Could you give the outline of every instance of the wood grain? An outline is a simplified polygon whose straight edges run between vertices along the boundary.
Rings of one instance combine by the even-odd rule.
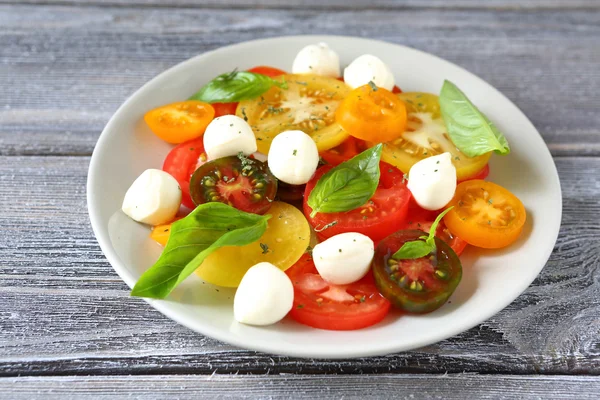
[[[596,10],[600,8],[600,4],[594,0],[443,0],[330,0],[326,1],[312,0],[288,1],[282,0],[145,0],[9,0],[0,0],[0,4],[69,5],[143,7],[156,7],[215,8],[241,8],[262,9],[267,8],[292,9],[354,10],[375,9],[398,10],[415,8],[463,9],[467,10],[480,9],[491,9],[497,11],[505,10],[586,9]]]
[[[169,67],[192,56],[227,44],[256,38],[307,33],[342,34],[381,39],[425,50],[454,62],[478,74],[502,91],[525,112],[541,132],[554,155],[600,155],[600,72],[600,12],[587,10],[553,10],[552,4],[578,4],[591,7],[599,2],[531,1],[523,4],[539,4],[550,9],[524,11],[497,9],[412,8],[355,10],[319,10],[309,7],[290,9],[209,9],[186,7],[174,11],[158,7],[93,7],[0,5],[0,122],[0,155],[50,154],[55,155],[89,155],[104,125],[122,102],[145,82]]]
[[[89,226],[85,200],[85,184],[89,157],[69,157],[11,156],[0,158],[0,221],[3,230],[0,241],[0,375],[174,374],[179,373],[294,373],[307,374],[398,373],[419,372],[424,373],[467,372],[519,374],[549,373],[556,374],[600,374],[600,248],[597,222],[600,218],[600,189],[596,171],[600,170],[600,158],[560,158],[556,159],[564,194],[564,213],[561,233],[550,261],[530,288],[506,309],[479,326],[455,337],[416,351],[356,360],[302,360],[241,350],[197,334],[165,318],[140,299],[129,298],[127,289],[103,257]]]
[[[330,375],[313,377],[284,375],[280,376],[225,376],[221,375],[203,376],[170,376],[166,375],[127,377],[31,377],[0,379],[0,391],[11,390],[11,400],[43,399],[48,400],[105,400],[123,398],[126,393],[136,398],[153,399],[208,399],[251,398],[286,399],[292,398],[309,399],[425,399],[442,398],[448,400],[479,399],[558,399],[562,400],[577,399],[596,399],[600,389],[600,380],[593,377],[553,376],[496,376],[467,374],[445,375],[386,375],[374,376],[358,375],[354,376]]]

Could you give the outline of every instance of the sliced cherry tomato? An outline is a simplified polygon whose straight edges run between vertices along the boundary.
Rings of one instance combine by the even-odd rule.
[[[306,254],[287,272],[294,286],[294,303],[289,315],[298,322],[316,328],[330,330],[354,330],[364,328],[380,322],[387,314],[390,308],[390,303],[379,292],[374,284],[372,274],[368,273],[365,277],[357,282],[347,285],[333,285],[323,280],[318,273],[310,255]]]
[[[214,107],[215,113],[214,118],[216,118],[225,115],[235,115],[238,103],[212,103],[213,109]]]
[[[343,162],[348,160],[363,151],[367,149],[366,143],[362,140],[350,136],[343,142],[338,146],[332,149],[327,150],[320,153],[321,158],[328,164],[335,166]]]
[[[173,176],[178,182],[182,190],[182,204],[191,209],[196,208],[190,196],[189,183],[192,175],[199,165],[206,162],[207,157],[205,152],[202,138],[198,138],[181,144],[172,149],[167,156],[163,164],[163,170]]]
[[[458,150],[451,140],[447,132],[445,124],[441,116],[438,97],[432,94],[415,92],[400,93],[398,96],[406,105],[408,121],[406,125],[406,131],[399,138],[385,143],[382,153],[382,160],[394,165],[404,172],[408,173],[413,164],[425,158],[447,152],[452,153],[452,161],[456,168],[458,180],[463,180],[467,177],[472,177],[486,165],[492,153],[488,153],[472,158],[468,157]]]
[[[424,233],[419,230],[402,230],[389,236],[379,243],[376,249],[373,264],[373,269],[376,285],[384,296],[395,306],[409,312],[416,313],[424,313],[432,311],[440,307],[447,301],[458,285],[462,277],[462,267],[459,259],[449,245],[439,238],[435,237],[436,251],[434,255],[416,259],[396,260],[391,257],[405,242],[418,240]]]
[[[282,70],[273,67],[267,66],[258,66],[248,70],[248,72],[251,72],[264,75],[271,77],[275,77],[286,74],[286,72]]]
[[[407,114],[405,103],[391,92],[385,89],[364,85],[352,91],[341,103],[335,114],[336,121],[352,136],[375,143],[391,141],[398,138],[406,130]]]
[[[334,213],[317,213],[314,217],[310,217],[312,210],[307,201],[310,193],[322,175],[333,167],[326,165],[318,169],[312,179],[307,183],[304,198],[303,207],[304,213],[320,240],[324,240],[335,235],[346,232],[357,232],[368,236],[376,242],[401,228],[406,222],[408,206],[411,195],[403,181],[403,174],[396,168],[382,161],[380,165],[380,180],[379,185],[374,195],[365,205],[350,211]]]
[[[166,246],[168,240],[170,236],[171,224],[173,223],[168,223],[170,224],[166,224],[154,226],[151,232],[150,237],[152,239],[163,246]]]
[[[465,181],[470,180],[483,180],[487,178],[489,174],[490,170],[489,168],[489,164],[485,164],[487,165],[473,176],[469,177],[468,177],[458,181],[459,184]]]
[[[454,197],[448,205],[455,207],[444,216],[444,222],[450,231],[472,245],[484,248],[499,248],[507,246],[517,240],[523,228],[526,218],[526,212],[522,203],[516,196],[506,189],[494,183],[481,180],[469,180],[458,185]]]
[[[246,120],[251,126],[257,138],[258,151],[264,154],[268,154],[271,142],[275,136],[284,131],[291,130],[301,130],[311,136],[317,145],[319,151],[330,149],[342,143],[349,135],[335,121],[335,111],[340,103],[350,91],[350,87],[336,79],[313,75],[296,75],[290,74],[281,76],[277,79],[287,82],[287,89],[280,88],[275,86],[258,98],[240,102],[236,111],[236,115]]]
[[[282,181],[279,181],[278,184],[277,198],[282,201],[290,203],[294,203],[302,200],[304,195],[306,185],[294,185],[288,184]]]
[[[435,236],[441,239],[448,244],[457,255],[460,256],[466,247],[468,243],[455,235],[451,233],[442,221],[440,221],[436,230]],[[409,230],[420,230],[428,234],[435,217],[433,219],[415,220],[409,221],[404,229]]]
[[[242,160],[236,156],[229,156],[206,162],[197,169],[192,176],[190,183],[190,192],[193,202],[197,205],[213,201],[225,203],[245,212],[263,214],[269,210],[277,192],[277,180],[270,171],[266,163],[253,159],[246,158]]]
[[[247,270],[257,263],[264,262],[269,262],[284,271],[292,266],[305,252],[310,242],[310,228],[305,218],[299,210],[291,205],[280,202],[273,202],[268,214],[272,215],[268,222],[267,230],[259,240],[244,246],[227,246],[219,249],[209,255],[197,270],[196,274],[206,281],[220,286],[231,287],[237,287]]]
[[[398,86],[394,86],[393,91],[392,89],[392,93],[397,94],[403,93],[402,92],[402,91]]]
[[[177,144],[197,138],[203,135],[206,128],[214,117],[215,113],[214,108],[210,104],[194,100],[189,100],[163,106],[152,110],[145,114],[144,119],[154,134],[167,142]]]

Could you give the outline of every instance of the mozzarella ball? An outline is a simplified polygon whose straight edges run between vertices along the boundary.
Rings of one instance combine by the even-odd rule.
[[[312,255],[316,268],[323,279],[331,283],[339,285],[352,283],[359,280],[365,276],[369,270],[374,254],[374,243],[370,238],[362,234],[353,232],[349,232],[336,235],[316,245],[313,249]]]
[[[340,76],[340,63],[338,54],[330,49],[326,43],[321,42],[321,43],[309,45],[300,50],[293,62],[292,71],[295,74],[313,74],[337,78]]]
[[[292,308],[294,296],[293,286],[291,280],[284,272],[269,262],[262,262],[250,268],[243,277],[234,297],[234,317],[238,322],[251,325],[268,325],[273,324],[283,319]]]
[[[179,209],[182,195],[181,189],[176,179],[166,172],[156,169],[148,169],[141,174],[132,184],[126,193],[124,199],[122,206],[122,211],[131,218],[136,221],[152,225],[159,225],[172,221]]]
[[[299,130],[282,132],[273,139],[268,155],[268,165],[273,175],[281,181],[294,185],[298,185],[307,183],[315,173],[319,162],[319,156],[317,146],[310,136]]]
[[[356,88],[372,82],[377,86],[391,91],[395,84],[394,75],[388,66],[379,58],[369,54],[365,54],[355,59],[344,71],[344,82],[353,88]]]
[[[214,119],[207,127],[203,139],[204,147],[209,160],[236,155],[241,152],[247,156],[257,151],[257,145],[255,136],[249,124],[243,119],[234,115],[225,115]]]
[[[440,155],[430,157],[422,160],[414,164],[410,169],[407,187],[408,187],[418,205],[423,208],[429,210],[437,210],[443,208],[453,198],[457,184],[456,168],[452,163],[452,157],[451,153],[447,152]]]

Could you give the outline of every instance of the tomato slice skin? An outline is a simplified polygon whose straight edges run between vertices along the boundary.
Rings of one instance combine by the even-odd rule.
[[[199,165],[206,162],[207,158],[203,143],[203,138],[198,138],[178,145],[171,150],[166,157],[163,164],[163,170],[175,178],[178,182],[182,190],[182,203],[186,208],[194,209],[195,205],[191,198],[189,188],[189,183],[192,175]]]
[[[454,197],[447,206],[454,206],[444,217],[444,222],[450,231],[473,246],[492,249],[506,247],[517,240],[526,221],[526,211],[521,201],[513,194],[501,186],[494,183],[482,180],[469,180],[458,184]]]
[[[194,100],[187,100],[162,106],[149,111],[144,115],[144,119],[147,124],[155,135],[168,143],[177,144],[197,138],[203,135],[206,128],[214,117],[215,113],[214,108],[210,104]]]
[[[289,314],[293,319],[302,324],[320,329],[331,330],[355,330],[374,325],[384,319],[390,308],[390,302],[383,297],[376,288],[371,272],[360,281],[347,285],[333,285],[326,282],[319,276],[311,256],[306,253],[296,264],[286,271],[294,286],[294,304]]]
[[[343,162],[348,160],[357,155],[368,147],[365,141],[350,136],[338,146],[320,153],[321,158],[328,164],[335,166]]]
[[[396,307],[411,313],[426,313],[436,310],[444,304],[456,289],[462,277],[462,267],[459,259],[449,245],[439,238],[435,237],[436,250],[435,255],[412,260],[394,260],[391,256],[407,242],[416,240],[425,233],[419,230],[403,230],[395,233],[382,240],[376,248],[373,263],[373,271],[376,284],[383,295]]]
[[[248,70],[248,72],[251,72],[264,75],[271,77],[275,77],[286,74],[288,73],[278,68],[267,66],[257,66]]]
[[[265,214],[269,209],[277,191],[277,181],[268,168],[267,164],[257,160],[250,160],[242,161],[238,156],[229,156],[206,162],[197,169],[192,176],[189,186],[191,197],[196,205],[214,201],[218,201],[232,206],[242,211],[259,214]]]
[[[488,176],[490,171],[489,164],[486,164],[481,170],[474,175],[470,177],[463,178],[462,180],[458,180],[457,183],[459,184],[465,181],[472,180],[485,180]]]
[[[304,213],[310,224],[315,230],[317,236],[321,241],[338,234],[348,232],[358,232],[370,237],[373,241],[377,242],[392,233],[400,229],[406,223],[409,202],[411,195],[403,180],[403,173],[387,163],[380,162],[380,180],[378,188],[373,196],[364,206],[350,211],[334,213],[317,213],[314,217],[310,216],[312,209],[308,204],[308,198],[319,178],[333,167],[328,164],[318,169],[312,179],[307,183],[304,195],[303,208]]]
[[[214,107],[215,113],[214,118],[216,118],[225,115],[235,115],[238,103],[212,103],[213,109]]]
[[[336,121],[352,136],[375,143],[391,141],[399,137],[406,130],[407,114],[405,103],[390,91],[382,88],[374,88],[369,85],[364,85],[354,90],[342,101],[335,114]]]

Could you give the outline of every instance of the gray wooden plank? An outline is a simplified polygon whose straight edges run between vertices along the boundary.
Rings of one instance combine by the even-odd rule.
[[[0,4],[67,5],[114,6],[133,7],[139,7],[143,6],[156,7],[226,8],[234,7],[239,8],[258,8],[303,9],[312,8],[333,10],[348,9],[352,10],[377,9],[433,8],[450,9],[470,9],[517,10],[546,9],[599,9],[600,5],[594,0],[446,0],[330,0],[326,1],[312,0],[289,1],[285,0],[0,0]]]
[[[444,57],[480,75],[502,91],[522,109],[539,129],[555,155],[600,155],[600,71],[600,12],[547,10],[516,11],[401,8],[397,10],[335,11],[319,10],[309,7],[297,9],[237,9],[86,7],[0,5],[0,124],[0,155],[46,154],[63,155],[89,155],[104,125],[124,99],[149,79],[169,67],[196,54],[232,43],[262,37],[308,33],[342,34],[370,37],[408,45]]]
[[[416,351],[355,360],[305,360],[267,355],[239,349],[199,335],[165,318],[141,300],[128,297],[128,290],[103,257],[89,226],[85,200],[85,185],[89,157],[68,157],[10,156],[0,158],[0,359],[0,376],[45,375],[214,373],[301,373],[305,374],[418,372],[427,373],[450,372],[600,374],[600,250],[598,224],[600,217],[600,185],[597,178],[600,158],[556,158],[564,195],[563,226],[550,261],[530,288],[506,309],[477,327],[455,337]]]
[[[161,400],[166,398],[189,399],[224,399],[228,398],[281,399],[297,398],[304,399],[426,399],[441,398],[449,400],[478,399],[596,399],[600,390],[600,379],[593,377],[561,376],[530,376],[452,374],[448,375],[381,375],[377,376],[357,375],[296,376],[292,375],[233,376],[229,375],[197,376],[172,376],[166,375],[125,377],[25,377],[0,379],[0,391],[14,400],[54,399],[67,400],[106,400],[128,397]]]

